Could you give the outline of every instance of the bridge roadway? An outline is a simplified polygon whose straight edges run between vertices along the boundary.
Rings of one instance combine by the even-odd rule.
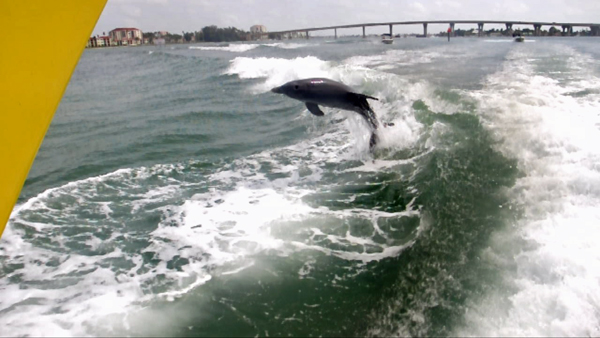
[[[313,31],[334,30],[335,38],[337,38],[337,29],[362,27],[363,31],[363,37],[366,37],[366,27],[379,26],[389,26],[389,34],[393,36],[393,25],[406,25],[423,24],[424,36],[427,36],[427,28],[428,24],[449,24],[453,32],[455,24],[477,24],[480,36],[483,31],[484,24],[506,24],[507,30],[512,31],[512,25],[532,25],[534,28],[534,35],[539,35],[542,26],[560,26],[563,32],[567,32],[571,35],[573,27],[590,27],[592,35],[596,36],[600,36],[600,23],[567,23],[547,22],[513,21],[476,20],[435,20],[433,21],[409,21],[397,22],[371,23],[331,26],[307,28],[291,30],[271,32],[262,33],[262,35],[274,34],[281,36],[286,34],[299,33],[305,33],[307,38],[309,38],[309,32]]]

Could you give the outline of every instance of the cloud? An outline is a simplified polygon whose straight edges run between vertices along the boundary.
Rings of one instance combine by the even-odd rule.
[[[410,9],[416,11],[420,13],[426,13],[427,11],[426,7],[422,4],[419,2],[414,2],[409,5],[409,7]]]
[[[142,10],[139,6],[127,5],[122,5],[121,7],[121,11],[128,17],[141,17],[142,15]]]

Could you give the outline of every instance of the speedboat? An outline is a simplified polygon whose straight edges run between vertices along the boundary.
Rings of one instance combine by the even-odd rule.
[[[382,34],[382,42],[385,44],[392,44],[393,42],[393,37],[389,34]]]
[[[512,35],[513,37],[515,42],[524,42],[524,38],[522,36],[520,32],[516,32]]]

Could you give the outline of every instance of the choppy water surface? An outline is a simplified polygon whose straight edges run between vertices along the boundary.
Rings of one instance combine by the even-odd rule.
[[[595,38],[540,38],[519,44],[503,39],[397,39],[393,46],[367,39],[319,39],[239,44],[191,45],[85,50],[41,148],[0,243],[0,334],[4,336],[158,335],[167,336],[391,336],[472,335],[499,336],[600,336],[600,251],[596,242],[600,231],[600,46]],[[311,115],[301,103],[269,92],[270,88],[294,79],[327,76],[380,99],[371,103],[381,120],[396,125],[382,130],[381,142],[374,155],[368,152],[369,129],[357,114],[327,108],[324,118]]]

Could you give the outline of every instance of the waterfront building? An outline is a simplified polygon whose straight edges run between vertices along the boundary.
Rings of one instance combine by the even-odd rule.
[[[250,27],[250,33],[252,37],[252,39],[256,40],[257,39],[262,39],[267,37],[268,36],[261,34],[267,32],[267,28],[263,25],[254,25]]]
[[[136,28],[117,28],[109,32],[110,39],[111,38],[114,45],[137,45],[141,44],[143,40],[143,36],[142,31]]]
[[[102,47],[106,47],[111,46],[112,42],[110,36],[94,36],[89,38],[87,43],[86,46],[88,48]]]

